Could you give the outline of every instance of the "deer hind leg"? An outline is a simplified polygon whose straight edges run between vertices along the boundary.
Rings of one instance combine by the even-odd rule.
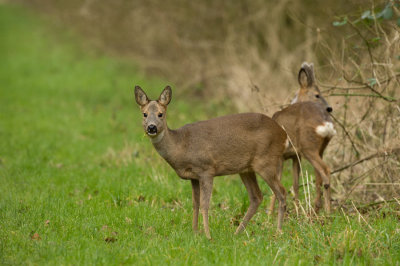
[[[293,183],[294,197],[296,206],[298,206],[298,202],[299,180],[300,164],[299,160],[296,156],[295,158],[292,158],[292,165]],[[268,210],[268,214],[271,215],[273,214],[275,206],[276,198],[275,194],[273,194],[270,199],[270,204]],[[281,177],[282,173],[281,174],[282,168],[280,171],[279,178],[281,181]]]
[[[321,185],[317,183],[322,181],[323,188],[323,192],[325,204],[325,211],[329,214],[331,210],[330,184],[330,173],[329,168],[323,161],[319,153],[313,153],[306,156],[307,160],[311,163],[315,170],[316,174],[316,183],[317,181],[316,187],[320,186]],[[317,197],[318,195],[318,189],[317,191]]]
[[[192,193],[193,211],[193,218],[192,225],[193,231],[198,232],[198,220],[200,201],[200,188],[199,181],[197,180],[192,179],[191,181],[192,187]]]
[[[282,159],[283,158],[279,157],[273,160],[270,158],[268,164],[257,171],[270,187],[274,193],[279,203],[278,218],[277,227],[279,231],[281,231],[284,214],[286,210],[286,192],[280,181],[280,178],[282,170]]]
[[[245,186],[248,193],[250,202],[249,207],[243,219],[243,220],[238,227],[235,233],[236,234],[237,234],[243,231],[250,220],[253,217],[262,201],[263,197],[263,196],[257,182],[256,176],[254,172],[249,172],[251,173],[241,173],[240,175],[241,179]]]
[[[268,209],[268,214],[271,215],[273,214],[275,206],[276,198],[275,193],[271,195],[270,199],[270,203]]]
[[[315,170],[316,178],[316,191],[317,193],[315,201],[316,211],[317,211],[317,213],[322,206],[321,197],[322,191],[321,193],[322,182],[322,178],[318,171]],[[330,185],[327,194],[329,195],[324,195],[325,206],[325,210],[329,213],[331,208],[331,190]],[[330,139],[329,138],[325,138],[320,148],[319,154],[322,162],[323,162],[323,153],[330,141]],[[325,168],[326,174],[330,182],[330,170],[328,166],[324,163],[325,164]]]
[[[209,205],[211,197],[213,184],[213,177],[204,177],[199,180],[200,188],[200,207],[203,218],[204,231],[207,238],[211,239],[210,231],[209,226],[208,215]]]
[[[298,158],[297,156],[294,158],[292,158],[292,164],[293,182],[294,200],[296,205],[298,206],[299,200],[299,182],[300,164],[300,158]]]

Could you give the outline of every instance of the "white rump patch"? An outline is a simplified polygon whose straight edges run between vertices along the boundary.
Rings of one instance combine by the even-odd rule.
[[[316,133],[322,137],[334,137],[332,136],[336,135],[336,130],[335,130],[332,122],[324,122],[324,124],[316,127]]]

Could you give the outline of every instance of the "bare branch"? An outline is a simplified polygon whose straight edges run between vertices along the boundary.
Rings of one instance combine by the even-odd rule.
[[[355,93],[351,94],[343,93],[334,93],[329,95],[330,96],[342,96],[359,97],[370,97],[381,98],[389,102],[397,102],[397,99],[389,96],[384,96],[380,94],[359,94]]]
[[[356,154],[358,157],[360,153],[359,152],[354,143],[354,142],[351,137],[349,133],[346,129],[344,125],[335,117],[331,114],[331,116],[335,121],[343,130],[350,141],[352,146],[352,147],[356,153]]]
[[[396,147],[398,148],[394,148],[378,152],[365,157],[349,164],[339,168],[332,171],[331,174],[335,174],[336,173],[344,170],[350,167],[352,167],[365,161],[375,158],[380,157],[384,157],[389,156],[393,154],[400,154],[400,147]]]

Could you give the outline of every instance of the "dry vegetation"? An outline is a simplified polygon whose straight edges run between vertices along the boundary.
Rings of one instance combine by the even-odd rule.
[[[334,173],[333,178],[338,198],[342,204],[348,199],[352,198],[360,202],[393,200],[393,197],[399,197],[400,179],[400,110],[399,106],[400,88],[400,62],[399,1],[389,2],[378,7],[366,7],[363,13],[351,14],[342,18],[334,24],[339,25],[343,32],[340,45],[334,48],[326,42],[321,42],[322,50],[326,55],[327,61],[332,72],[330,77],[325,78],[326,82],[321,82],[321,87],[325,88],[325,93],[331,96],[331,102],[336,103],[336,110],[334,115],[339,133],[332,144],[328,155],[333,167],[337,169]]]
[[[338,135],[332,140],[324,158],[333,169],[332,181],[335,192],[334,197],[340,205],[350,199],[363,203],[390,200],[399,196],[400,180],[400,125],[399,88],[400,68],[399,1],[316,1],[240,1],[168,1],[168,5],[161,0],[139,1],[125,1],[75,0],[67,1],[29,0],[24,2],[64,23],[71,24],[96,45],[112,53],[137,60],[147,73],[163,76],[177,85],[179,93],[200,96],[211,93],[217,101],[222,101],[228,94],[239,111],[260,111],[271,115],[283,105],[288,103],[297,88],[296,74],[303,61],[315,62],[319,85],[333,106]]]

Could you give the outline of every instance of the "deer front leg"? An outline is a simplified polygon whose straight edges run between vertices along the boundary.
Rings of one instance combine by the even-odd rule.
[[[193,211],[193,218],[192,225],[193,231],[198,232],[198,219],[200,200],[200,188],[199,181],[197,180],[192,179],[191,181],[192,187],[192,193]]]
[[[330,195],[330,176],[329,169],[325,163],[324,163],[319,154],[312,154],[307,158],[313,166],[316,172],[318,172],[322,180],[323,190],[323,194],[325,202],[325,210],[327,214],[329,214],[331,210],[331,206],[330,201],[331,200]]]
[[[315,168],[314,170],[315,174],[316,192],[316,197],[314,202],[315,206],[315,210],[317,214],[320,210],[322,206],[322,200],[321,202],[322,193],[321,189],[322,185],[322,178],[318,171]]]
[[[286,192],[280,181],[280,179],[282,168],[282,158],[278,157],[277,161],[271,160],[274,158],[270,158],[269,164],[261,168],[258,172],[271,188],[279,202],[278,218],[277,225],[278,231],[281,231],[285,212],[286,210]]]
[[[328,181],[326,186],[326,184],[324,184],[324,196],[325,206],[325,210],[329,215],[331,212],[331,192],[330,181],[330,177],[329,168],[327,168],[326,175]]]
[[[211,239],[210,230],[209,231],[208,213],[209,205],[211,197],[213,184],[213,177],[204,177],[199,180],[200,185],[200,207],[202,214],[203,218],[203,222],[205,234],[208,239]]]

